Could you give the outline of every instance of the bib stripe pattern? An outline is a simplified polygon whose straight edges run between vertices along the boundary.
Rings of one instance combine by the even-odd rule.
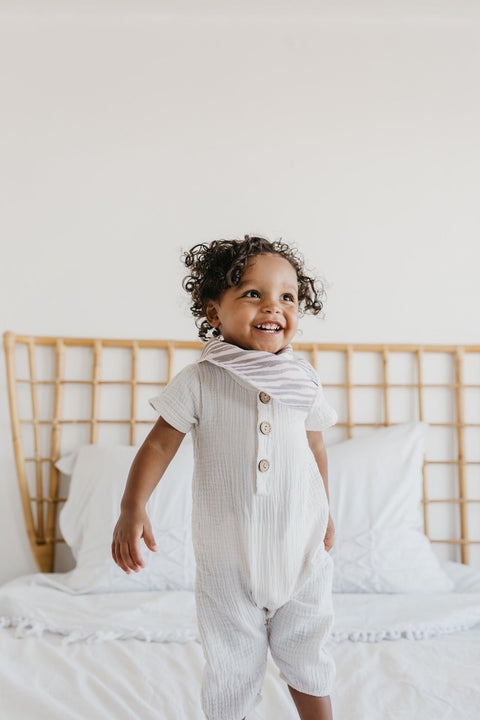
[[[267,393],[281,402],[301,410],[310,411],[317,394],[319,384],[315,371],[308,362],[294,355],[292,345],[288,345],[276,354],[264,351],[246,350],[230,343],[212,337],[206,342],[198,362],[207,361],[222,367],[241,377],[254,387]]]

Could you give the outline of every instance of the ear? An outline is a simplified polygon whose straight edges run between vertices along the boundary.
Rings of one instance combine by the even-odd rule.
[[[207,320],[210,325],[215,328],[220,325],[220,320],[218,316],[218,312],[216,303],[214,301],[208,300],[204,308]]]

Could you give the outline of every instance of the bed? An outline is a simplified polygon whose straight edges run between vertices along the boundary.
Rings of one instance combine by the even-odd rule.
[[[196,623],[193,586],[195,572],[190,533],[192,451],[188,434],[147,506],[159,547],[158,558],[145,549],[145,570],[131,578],[115,566],[109,555],[109,541],[128,467],[156,417],[149,401],[184,365],[199,358],[202,342],[29,336],[4,333],[13,446],[26,530],[39,572],[18,577],[0,587],[0,640],[1,718],[201,720],[200,686],[204,661]],[[338,412],[339,422],[323,434],[328,449],[331,510],[336,532],[332,556],[335,562],[334,591],[335,622],[330,644],[338,673],[331,699],[335,720],[435,719],[476,720],[480,717],[480,449],[480,346],[294,343],[294,350],[309,360],[319,373],[327,399]],[[270,655],[260,703],[247,714],[247,720],[287,720],[299,717],[287,688]]]

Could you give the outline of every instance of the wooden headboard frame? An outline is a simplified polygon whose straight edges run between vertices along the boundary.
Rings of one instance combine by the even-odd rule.
[[[7,331],[4,336],[11,424],[16,467],[21,498],[29,541],[38,567],[43,572],[53,572],[56,542],[65,542],[56,533],[58,505],[67,499],[59,496],[59,473],[54,464],[60,456],[63,423],[88,423],[90,427],[90,443],[97,443],[99,426],[103,422],[129,424],[129,444],[137,444],[137,424],[153,425],[154,419],[138,419],[137,414],[137,390],[140,385],[164,386],[173,376],[175,350],[181,349],[201,350],[203,343],[172,340],[143,340],[26,336]],[[454,539],[429,539],[433,542],[460,545],[461,563],[469,564],[469,546],[480,541],[469,538],[467,505],[480,500],[467,497],[466,465],[480,463],[476,461],[467,462],[465,455],[465,429],[470,426],[480,430],[480,423],[466,423],[464,419],[464,391],[466,387],[480,388],[480,384],[465,385],[463,381],[463,361],[467,353],[480,353],[480,346],[387,344],[293,343],[293,349],[307,354],[313,366],[318,368],[320,355],[324,352],[338,352],[344,355],[345,381],[338,383],[323,383],[327,397],[331,388],[340,388],[345,394],[345,418],[339,413],[339,421],[335,427],[344,427],[346,438],[353,437],[355,427],[361,426],[380,427],[395,424],[390,421],[389,391],[393,388],[415,388],[417,417],[408,419],[424,420],[424,392],[426,388],[447,387],[454,391],[456,417],[449,422],[433,423],[428,420],[429,425],[442,425],[455,428],[457,443],[457,457],[452,460],[425,459],[423,470],[423,502],[425,534],[429,537],[429,519],[427,509],[431,503],[459,503],[460,536]],[[130,386],[130,415],[129,419],[103,420],[98,416],[101,385],[113,381],[101,380],[102,352],[106,348],[127,348],[131,351],[132,365],[131,377],[114,383]],[[353,388],[374,387],[382,389],[384,422],[357,423],[353,419]],[[457,496],[453,498],[428,498],[425,470],[428,464],[452,464],[456,466]],[[63,418],[63,389],[69,383],[83,383],[91,386],[91,417],[87,421]],[[138,376],[138,359],[140,350],[148,348],[160,349],[166,352],[168,373],[164,382],[142,382]],[[424,382],[423,361],[425,353],[446,353],[454,361],[455,383],[429,383]],[[383,382],[372,384],[352,382],[352,362],[355,354],[364,352],[379,354],[383,369]],[[83,346],[91,349],[93,354],[93,370],[91,380],[66,379],[65,374],[65,356],[70,346]],[[411,353],[415,361],[417,378],[415,383],[389,383],[389,361],[395,353]],[[36,379],[35,347],[49,345],[55,354],[55,378],[50,380]],[[39,418],[37,387],[43,384],[54,385],[53,417]],[[18,385],[28,383],[31,391],[32,418],[19,418]],[[15,351],[18,344],[26,346],[28,353],[29,377],[17,377]],[[22,438],[22,425],[33,425],[35,457],[24,457]],[[50,448],[42,448],[39,427],[43,423],[51,426]],[[27,463],[35,463],[35,492],[30,491],[26,468]],[[48,489],[44,489],[42,463],[49,463]]]

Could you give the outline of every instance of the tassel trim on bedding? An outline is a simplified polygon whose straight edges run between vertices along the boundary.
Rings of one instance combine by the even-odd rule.
[[[140,627],[127,630],[114,628],[91,630],[72,630],[63,628],[31,618],[0,616],[0,629],[12,627],[16,628],[15,637],[20,638],[31,636],[41,637],[46,632],[63,635],[62,646],[75,642],[84,642],[88,644],[99,644],[115,640],[136,639],[148,642],[173,642],[184,643],[192,641],[200,642],[197,628],[191,627],[161,629],[153,632]],[[450,624],[431,624],[424,627],[409,627],[399,630],[331,632],[330,643],[339,643],[347,641],[356,642],[380,642],[386,640],[398,640],[403,638],[410,640],[424,640],[434,636],[462,631],[466,630],[479,623],[480,617],[476,615],[459,622]]]
[[[21,638],[32,636],[40,637],[46,632],[63,635],[62,645],[80,641],[89,644],[99,644],[115,640],[136,639],[148,642],[176,642],[183,643],[191,641],[200,642],[196,628],[164,629],[152,632],[140,627],[126,631],[122,629],[74,630],[66,629],[34,619],[22,617],[12,617],[0,616],[0,628],[16,627],[15,638]]]

